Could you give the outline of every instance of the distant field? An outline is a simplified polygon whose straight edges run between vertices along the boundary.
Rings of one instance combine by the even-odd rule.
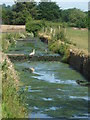
[[[0,25],[0,27],[3,33],[4,32],[24,32],[25,30],[25,25]]]
[[[77,47],[83,49],[88,49],[88,30],[86,29],[81,29],[71,28],[67,28],[66,30],[66,34],[69,40],[76,44]]]

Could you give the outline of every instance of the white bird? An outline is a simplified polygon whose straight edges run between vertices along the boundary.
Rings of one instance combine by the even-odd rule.
[[[35,49],[32,50],[34,51],[29,54],[31,56],[35,55]]]
[[[28,69],[31,70],[29,71],[33,73],[35,70],[33,67]]]
[[[48,52],[46,48],[45,50],[46,54]]]

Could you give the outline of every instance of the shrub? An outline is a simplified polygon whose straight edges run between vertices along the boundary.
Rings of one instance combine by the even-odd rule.
[[[70,53],[68,49],[69,48],[67,48],[61,60],[62,62],[67,63],[68,61],[69,55],[70,57]]]
[[[49,43],[49,49],[54,52],[57,53],[58,53],[60,47],[60,43],[59,45],[58,41],[54,41],[56,42]]]
[[[55,35],[52,39],[55,40],[59,40],[64,42],[68,42],[67,41],[65,34],[63,30],[59,31],[57,31]]]
[[[26,31],[30,32],[31,34],[31,32],[35,35],[33,36],[37,36],[38,30],[39,32],[44,25],[45,25],[44,21],[36,21],[30,20],[32,21],[27,21],[26,26]]]
[[[66,50],[67,52],[68,46],[68,45],[63,43],[61,43],[58,53],[62,55],[65,55]]]

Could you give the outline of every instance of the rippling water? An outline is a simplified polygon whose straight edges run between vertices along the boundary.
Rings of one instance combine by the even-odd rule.
[[[68,118],[87,119],[88,115],[88,88],[83,86],[78,85],[76,82],[77,79],[83,80],[84,79],[82,75],[76,71],[70,68],[69,65],[59,62],[29,62],[25,61],[27,62],[16,62],[14,63],[17,70],[20,72],[21,82],[23,82],[23,86],[20,87],[20,91],[22,92],[23,91],[25,103],[27,105],[28,109],[28,114],[29,118],[64,118],[62,117]],[[22,71],[22,69],[27,68],[32,68],[32,67],[36,70],[32,73],[31,73],[28,71]]]
[[[24,84],[19,87],[19,93],[22,94],[22,98],[24,102],[27,107],[28,111],[28,117],[31,118],[55,118],[55,119],[58,118],[75,118],[76,120],[81,119],[85,120],[88,119],[88,100],[89,102],[88,95],[88,88],[83,86],[78,85],[76,82],[77,79],[81,80],[85,79],[81,74],[69,67],[69,66],[70,65],[59,62],[35,62],[27,61],[23,62],[14,62],[14,64],[16,69],[20,74],[20,81]],[[20,54],[21,53],[27,54],[28,55],[34,48],[36,51],[35,55],[54,55],[56,56],[58,54],[55,54],[48,50],[47,54],[44,49],[48,49],[46,44],[42,43],[40,40],[32,39],[34,40],[29,39],[31,40],[22,41],[18,41],[16,47],[9,48],[9,53],[13,53],[12,54],[16,53]],[[35,71],[32,73],[29,71],[24,69],[26,69],[27,68],[34,68]]]

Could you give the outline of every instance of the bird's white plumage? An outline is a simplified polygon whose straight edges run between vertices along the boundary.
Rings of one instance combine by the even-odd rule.
[[[31,70],[32,74],[35,70],[34,68],[28,68]]]
[[[29,55],[31,56],[35,55],[35,50],[34,48],[33,53],[32,51]]]

